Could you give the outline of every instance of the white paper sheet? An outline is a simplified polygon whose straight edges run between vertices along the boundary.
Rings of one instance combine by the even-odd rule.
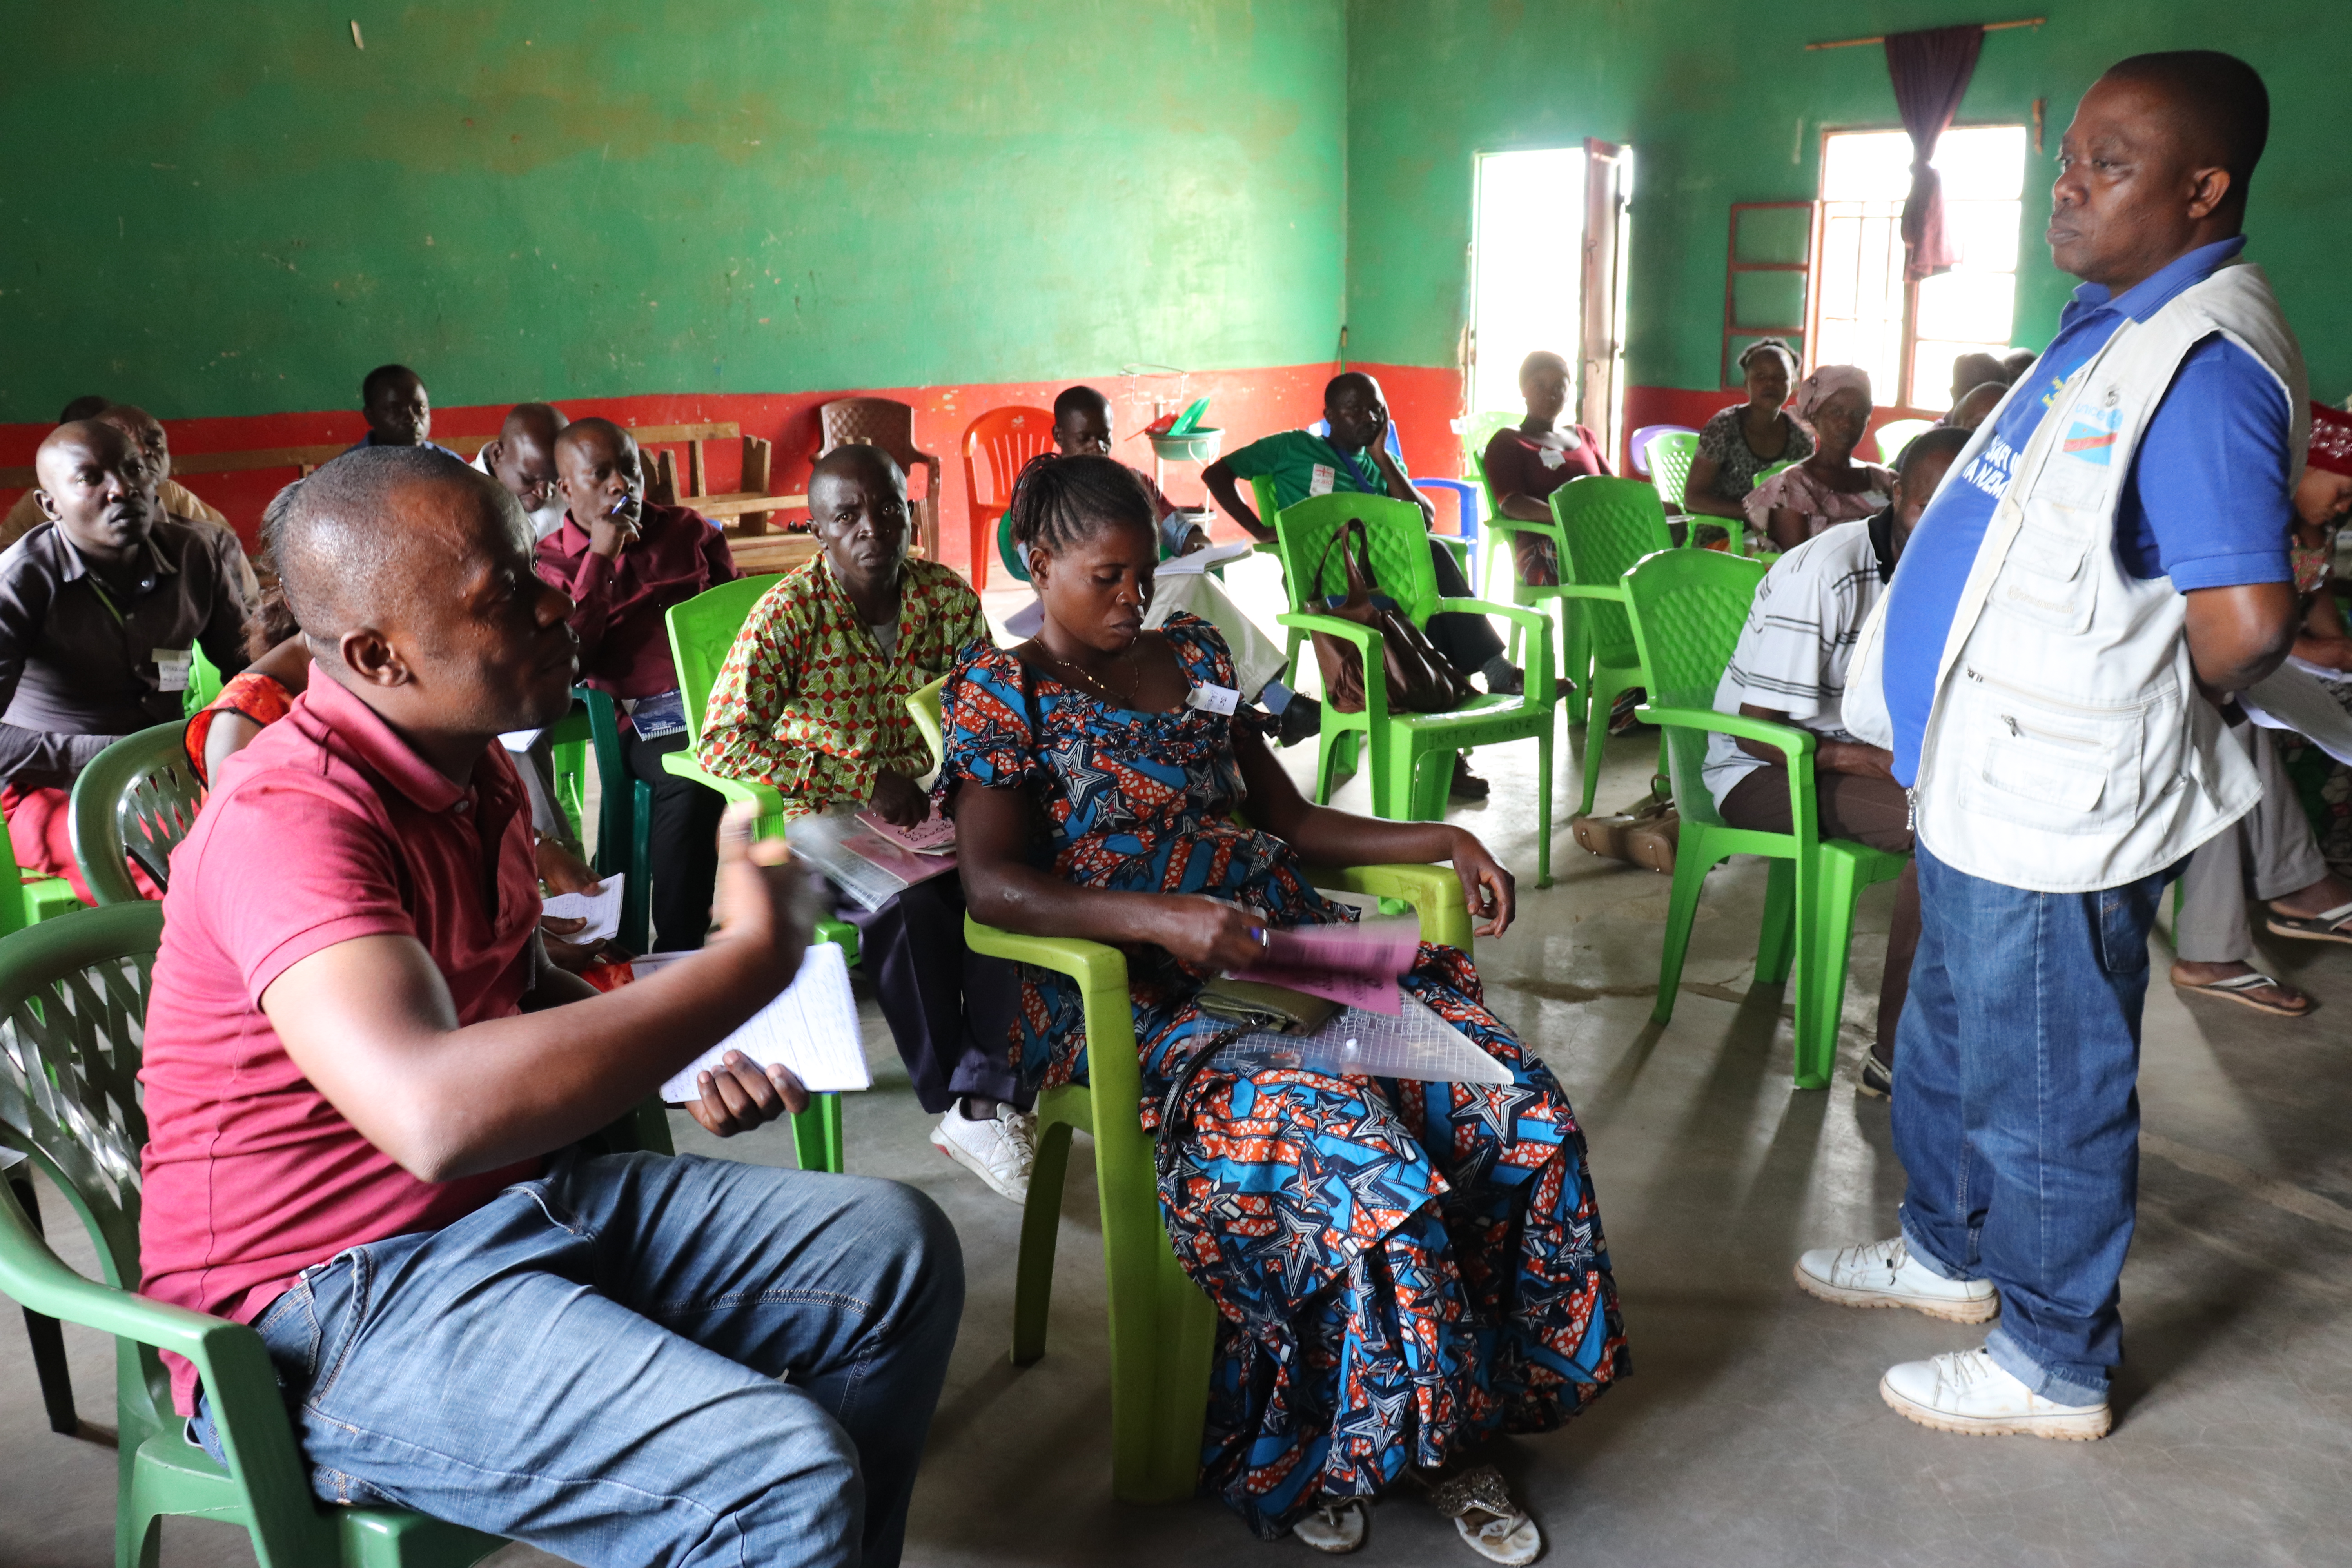
[[[1218,1053],[1217,1063],[1240,1068],[1276,1068],[1436,1082],[1504,1084],[1513,1080],[1510,1070],[1413,995],[1400,989],[1397,1016],[1348,1006],[1313,1035],[1300,1037],[1259,1030],[1239,1036]]]
[[[1192,553],[1171,557],[1157,564],[1157,575],[1163,577],[1202,574],[1219,565],[1247,557],[1254,552],[1255,546],[1252,542],[1242,541],[1210,546]]]
[[[729,1037],[662,1085],[659,1093],[666,1102],[681,1103],[698,1096],[697,1079],[701,1070],[716,1070],[729,1051],[737,1051],[764,1068],[781,1065],[791,1069],[813,1093],[866,1090],[872,1084],[843,951],[832,942],[815,942],[807,949],[793,984]],[[634,962],[633,967],[640,975],[687,954],[652,954]]]
[[[2241,705],[2255,723],[2273,729],[2301,733],[2337,761],[2352,765],[2352,721],[2326,682],[2305,661],[2293,659],[2239,696]]]
[[[595,894],[568,893],[547,898],[543,902],[543,914],[548,917],[569,920],[587,918],[587,927],[565,939],[581,944],[606,940],[617,934],[623,910],[624,873],[615,873],[601,879],[601,891]]]

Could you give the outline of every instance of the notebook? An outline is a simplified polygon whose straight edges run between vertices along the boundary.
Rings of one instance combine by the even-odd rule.
[[[698,1096],[697,1078],[702,1070],[716,1070],[730,1051],[738,1051],[763,1068],[782,1065],[793,1071],[811,1092],[843,1092],[867,1089],[872,1084],[843,950],[832,942],[814,942],[807,949],[793,983],[738,1029],[664,1083],[659,1091],[663,1101],[680,1104]],[[633,961],[632,969],[639,978],[688,954],[659,952]]]

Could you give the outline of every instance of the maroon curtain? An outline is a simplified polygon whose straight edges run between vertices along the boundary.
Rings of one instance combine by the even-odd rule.
[[[1981,26],[1967,25],[1888,35],[1884,43],[1900,119],[1914,145],[1913,181],[1902,215],[1901,230],[1906,247],[1906,279],[1915,282],[1949,268],[1958,258],[1945,235],[1939,179],[1930,163],[1941,134],[1950,124],[1971,78],[1984,35]]]

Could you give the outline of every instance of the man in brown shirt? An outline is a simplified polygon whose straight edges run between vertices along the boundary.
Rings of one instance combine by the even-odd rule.
[[[140,406],[111,403],[94,395],[76,399],[60,413],[60,425],[96,417],[115,425],[140,445],[154,479],[162,511],[186,521],[230,531],[226,516],[171,478],[172,461],[166,433],[160,420]],[[0,523],[0,549],[5,549],[44,521],[37,486],[22,493]],[[258,600],[258,587],[248,565],[245,573],[248,600]]]
[[[181,716],[196,643],[226,675],[245,667],[243,559],[233,535],[163,514],[143,452],[115,423],[91,419],[61,426],[44,441],[35,460],[46,521],[0,553],[0,801],[21,868],[69,879],[86,901],[91,900],[73,860],[68,824],[69,788],[82,768],[114,739]]]

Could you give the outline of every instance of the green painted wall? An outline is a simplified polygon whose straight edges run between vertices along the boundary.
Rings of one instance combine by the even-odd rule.
[[[437,403],[675,391],[751,392],[1039,379],[1152,360],[1201,369],[1328,359],[1342,299],[1346,65],[1343,0],[571,0],[355,1],[333,9],[259,0],[43,6],[17,17],[1,120],[0,422],[50,419],[64,399],[95,386],[174,416],[347,406],[366,367],[394,358],[425,368]]]
[[[2017,330],[2020,342],[2046,342],[2074,280],[2055,272],[2041,242],[2058,138],[2080,93],[2116,58],[2158,48],[2213,47],[2242,55],[2263,73],[2273,96],[2273,141],[2252,186],[2249,255],[2264,264],[2304,343],[2316,395],[2337,401],[2352,391],[2352,293],[2342,286],[2352,190],[2352,104],[2341,64],[2352,52],[2352,6],[2342,0],[2070,0],[1969,6],[1948,0],[1822,0],[1768,6],[1747,0],[1350,0],[1349,314],[1352,353],[1368,361],[1450,366],[1465,314],[1474,153],[1576,142],[1589,135],[1633,142],[1638,155],[1628,352],[1630,378],[1638,384],[1713,387],[1721,331],[1727,207],[1732,201],[1803,199],[1816,194],[1821,129],[1897,126],[1882,49],[1805,52],[1804,42],[2046,13],[2046,26],[1988,34],[1960,121],[2025,122],[2036,97],[2049,100],[2047,153],[2029,171]],[[1574,288],[1573,258],[1563,258],[1563,284]]]

